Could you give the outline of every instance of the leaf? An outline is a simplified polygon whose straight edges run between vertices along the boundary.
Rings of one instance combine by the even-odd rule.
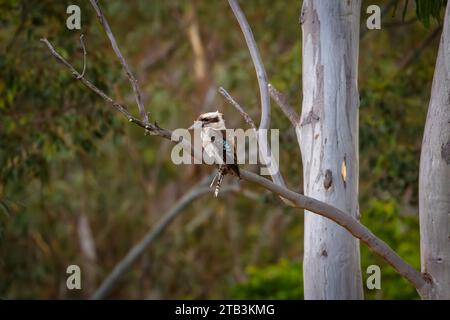
[[[439,23],[441,20],[441,12],[444,7],[445,1],[443,0],[416,0],[416,14],[419,19],[424,25],[427,29],[430,25],[431,18],[436,19]]]
[[[405,3],[403,10],[402,16],[402,20],[403,22],[405,21],[405,17],[406,15],[409,2],[409,0],[406,0]]]

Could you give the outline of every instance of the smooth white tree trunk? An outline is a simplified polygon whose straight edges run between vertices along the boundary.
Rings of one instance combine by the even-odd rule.
[[[421,249],[421,258],[422,272],[428,274],[434,282],[427,298],[432,299],[450,299],[450,5],[447,5],[443,29],[435,71],[430,102],[423,139],[420,166],[419,193],[420,221]]]
[[[300,124],[296,129],[302,153],[305,195],[321,200],[359,218],[358,195],[358,119],[359,97],[357,84],[360,16],[361,0],[304,0],[301,17],[303,36],[303,104]],[[347,231],[330,220],[309,212],[305,210],[304,259],[304,291],[305,299],[363,299],[363,294],[360,265],[359,242]]]

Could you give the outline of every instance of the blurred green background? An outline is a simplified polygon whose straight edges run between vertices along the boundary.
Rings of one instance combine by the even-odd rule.
[[[86,77],[137,113],[129,83],[88,1],[0,0],[0,299],[27,298],[57,299],[89,297],[117,263],[128,251],[188,189],[213,169],[206,166],[175,166],[170,159],[171,143],[144,134],[73,78],[71,74],[54,60],[39,39],[46,36],[64,56],[81,70],[84,61],[78,38],[83,33],[88,55]],[[393,1],[370,1],[362,4],[359,74],[360,105],[360,204],[362,222],[416,268],[420,266],[417,187],[420,147],[440,35],[439,21],[430,18],[418,20],[413,0],[403,18],[403,0],[396,9]],[[154,243],[117,284],[109,298],[180,299],[211,298],[255,298],[298,299],[303,297],[302,281],[303,215],[301,211],[286,207],[273,195],[242,182],[243,192],[228,194],[217,200],[208,194],[193,202]],[[130,1],[108,0],[101,3],[122,51],[140,82],[151,119],[168,128],[188,127],[200,112],[222,110],[230,127],[246,127],[240,117],[217,93],[218,86],[224,87],[258,120],[259,94],[254,70],[242,34],[226,1]],[[271,83],[288,96],[290,104],[301,111],[301,30],[298,20],[302,1],[251,0],[240,2],[254,33]],[[295,134],[289,122],[273,103],[272,127],[281,131],[281,170],[292,190],[301,190],[301,161]],[[363,279],[367,278],[365,271],[370,264],[381,265],[383,289],[365,292],[366,299],[418,299],[414,288],[365,247],[361,246]],[[82,266],[83,290],[67,291],[65,269],[72,263]],[[371,3],[383,7],[382,30],[366,30],[366,9]],[[82,30],[68,30],[65,25],[68,4],[79,4],[82,14]],[[84,242],[93,250],[86,252]]]

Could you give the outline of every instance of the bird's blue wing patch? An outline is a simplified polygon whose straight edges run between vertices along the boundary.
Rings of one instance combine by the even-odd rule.
[[[232,153],[232,149],[229,143],[227,142],[229,141],[224,140],[224,148],[227,153]]]

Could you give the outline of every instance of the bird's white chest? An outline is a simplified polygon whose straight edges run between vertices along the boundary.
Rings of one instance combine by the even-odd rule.
[[[200,137],[202,142],[202,146],[208,156],[211,157],[218,159],[222,159],[221,152],[222,154],[222,149],[223,147],[221,141],[223,140],[221,131],[210,128],[204,128],[201,132]]]

